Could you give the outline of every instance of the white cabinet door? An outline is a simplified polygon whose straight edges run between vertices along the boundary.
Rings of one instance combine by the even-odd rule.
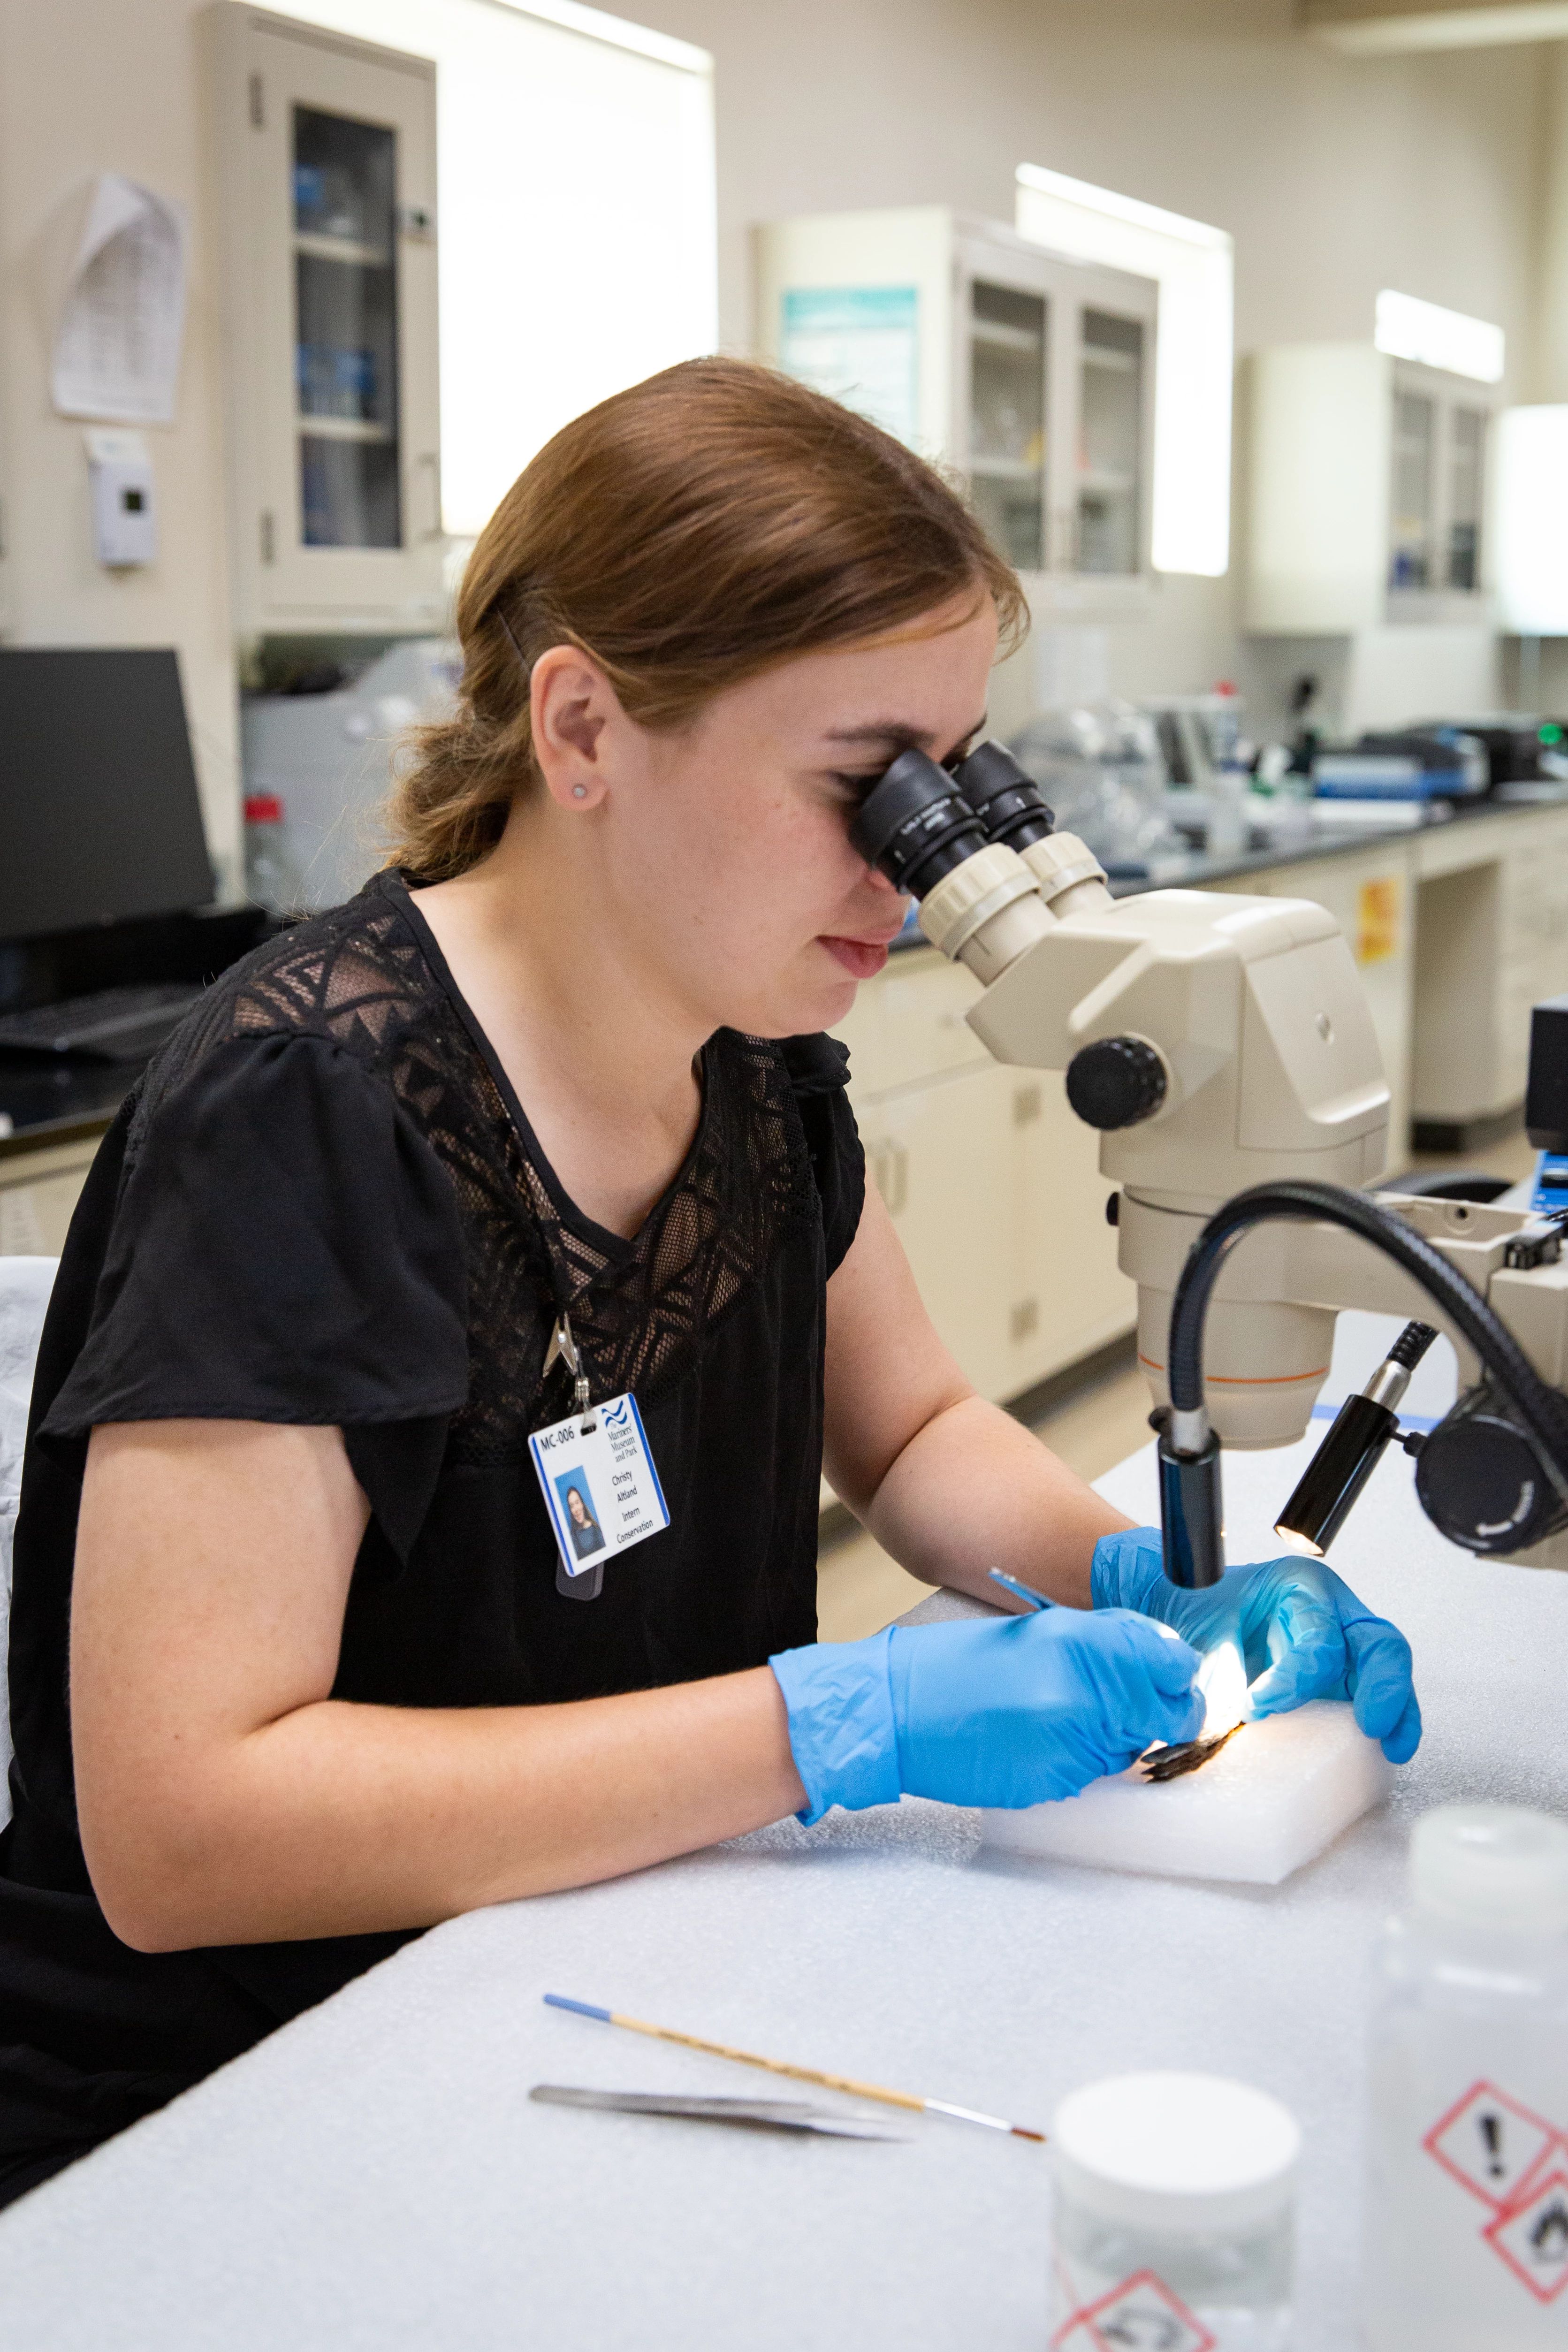
[[[982,1393],[998,1400],[1008,1392],[1011,1364],[1008,1316],[1016,1278],[1017,1255],[1013,1223],[1011,1074],[990,1065],[876,1103],[859,1113],[869,1177],[886,1202],[931,1320],[964,1372]]]
[[[1099,1171],[1100,1136],[1076,1117],[1068,1104],[1062,1074],[1011,1070],[1012,1179],[1016,1191],[1016,1267],[1009,1302],[1009,1335],[1014,1352],[1005,1395],[1014,1397],[1135,1327],[1136,1290],[1117,1265],[1117,1234],[1106,1220],[1105,1204],[1114,1187]]]
[[[437,301],[435,68],[429,61],[335,37],[226,1],[209,15],[214,131],[223,216],[225,315],[237,621],[242,631],[374,628],[413,631],[438,626],[444,611],[439,467]]]

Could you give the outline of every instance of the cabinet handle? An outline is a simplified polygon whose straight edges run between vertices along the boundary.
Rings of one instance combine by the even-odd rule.
[[[886,1139],[874,1148],[871,1165],[872,1179],[890,1215],[897,1217],[906,1206],[908,1195],[908,1153],[903,1145]]]
[[[265,565],[272,565],[275,561],[275,531],[274,518],[271,510],[263,510],[259,518],[259,543],[261,562]]]

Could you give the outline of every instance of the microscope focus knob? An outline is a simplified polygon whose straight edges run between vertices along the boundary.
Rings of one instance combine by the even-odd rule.
[[[1140,1036],[1125,1035],[1095,1042],[1080,1049],[1068,1066],[1065,1087],[1071,1108],[1085,1123],[1100,1130],[1121,1129],[1152,1117],[1161,1107],[1167,1092],[1167,1076],[1163,1058],[1153,1045]]]

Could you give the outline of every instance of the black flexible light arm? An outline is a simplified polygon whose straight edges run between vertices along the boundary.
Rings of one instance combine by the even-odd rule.
[[[1510,1399],[1539,1447],[1543,1465],[1563,1498],[1568,1501],[1568,1402],[1542,1379],[1487,1301],[1422,1235],[1360,1193],[1309,1180],[1262,1184],[1239,1194],[1215,1213],[1194,1244],[1177,1286],[1170,1326],[1167,1374],[1173,1408],[1162,1429],[1160,1446],[1162,1501],[1166,1574],[1179,1585],[1209,1585],[1223,1573],[1216,1444],[1207,1428],[1203,1376],[1203,1330],[1215,1283],[1231,1249],[1255,1224],[1274,1220],[1332,1223],[1359,1235],[1400,1265],[1431,1296]]]

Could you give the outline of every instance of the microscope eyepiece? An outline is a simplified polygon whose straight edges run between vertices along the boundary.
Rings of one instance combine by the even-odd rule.
[[[867,863],[879,868],[899,890],[922,899],[945,876],[987,845],[986,828],[950,772],[918,749],[901,752],[879,779],[848,826],[851,844]]]
[[[1055,818],[1036,784],[1004,747],[991,740],[980,744],[958,767],[955,777],[965,798],[984,822],[988,840],[1002,843],[1020,853],[1032,843],[1049,836],[1054,830]]]

